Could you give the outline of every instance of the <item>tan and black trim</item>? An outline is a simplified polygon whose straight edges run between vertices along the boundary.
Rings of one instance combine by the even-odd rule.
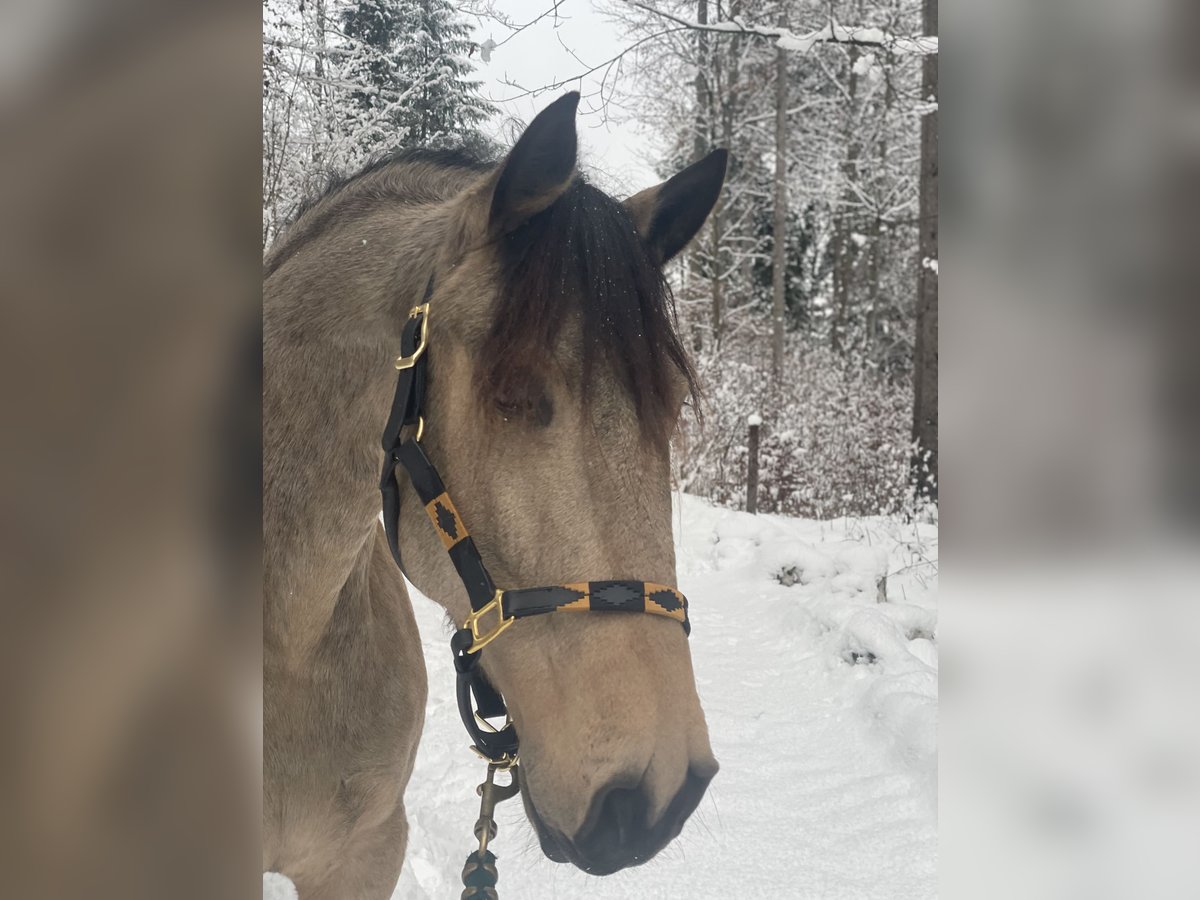
[[[425,505],[426,511],[447,552],[469,535],[457,510],[447,492],[443,492]]]
[[[597,581],[539,588],[517,589],[503,592],[503,609],[508,617],[517,618],[545,613],[578,612],[637,612],[663,616],[677,621],[689,630],[686,599],[675,589],[654,583],[631,581]]]

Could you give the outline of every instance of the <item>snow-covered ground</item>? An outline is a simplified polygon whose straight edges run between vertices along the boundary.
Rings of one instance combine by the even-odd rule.
[[[885,519],[809,521],[731,512],[684,495],[676,504],[675,526],[679,579],[691,605],[693,662],[720,772],[679,838],[646,865],[601,879],[545,859],[517,801],[498,807],[500,896],[537,900],[545,898],[933,898],[936,894],[937,528]],[[414,598],[428,663],[430,688],[426,728],[406,798],[411,828],[407,858],[394,898],[442,900],[460,895],[460,867],[471,845],[482,765],[467,748],[455,705],[447,628],[440,608],[419,595]]]

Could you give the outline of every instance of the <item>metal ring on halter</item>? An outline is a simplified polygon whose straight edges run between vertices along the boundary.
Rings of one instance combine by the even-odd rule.
[[[498,637],[502,633],[514,622],[514,618],[506,618],[502,606],[504,594],[503,590],[497,589],[491,601],[479,609],[469,614],[463,627],[471,632],[472,643],[466,652],[471,653],[477,653]],[[489,631],[481,632],[479,624],[480,619],[494,612],[497,620],[494,628]]]

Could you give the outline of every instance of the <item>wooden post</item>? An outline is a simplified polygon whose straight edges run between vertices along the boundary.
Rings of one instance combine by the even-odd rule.
[[[761,424],[761,417],[755,414],[748,418],[749,431],[748,444],[748,458],[746,512],[753,514],[757,514],[758,471],[759,436]]]

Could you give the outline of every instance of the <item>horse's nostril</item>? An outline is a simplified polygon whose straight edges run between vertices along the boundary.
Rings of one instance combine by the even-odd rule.
[[[605,798],[601,814],[601,820],[612,832],[618,844],[625,845],[633,836],[633,830],[644,815],[646,803],[640,790],[616,788],[610,791]]]
[[[684,823],[698,804],[715,769],[715,764],[702,775],[690,770],[685,781],[662,814],[652,824],[648,820],[649,798],[641,786],[629,787],[629,781],[611,784],[594,795],[590,814],[584,826],[569,843],[568,852],[572,862],[592,874],[604,875],[648,861],[668,842],[678,835]]]
[[[648,801],[640,788],[618,787],[614,786],[597,793],[593,800],[594,813],[590,824],[579,833],[574,843],[581,856],[588,861],[586,868],[597,874],[606,874],[634,863],[638,855],[647,851],[642,846],[648,834],[645,821]]]

